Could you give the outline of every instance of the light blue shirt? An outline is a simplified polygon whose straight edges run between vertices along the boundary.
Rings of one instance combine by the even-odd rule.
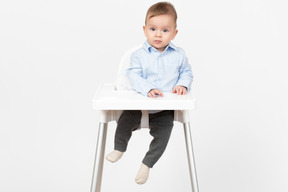
[[[143,46],[132,54],[130,60],[130,66],[127,70],[127,75],[130,82],[134,90],[146,96],[151,89],[158,89],[164,92],[172,92],[173,88],[177,85],[185,86],[189,91],[193,78],[191,67],[185,54],[183,49],[177,47],[170,42],[170,43],[162,53],[153,47],[146,41]]]

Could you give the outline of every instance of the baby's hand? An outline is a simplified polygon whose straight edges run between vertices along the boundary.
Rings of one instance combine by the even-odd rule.
[[[164,95],[160,90],[156,89],[153,89],[149,91],[148,96],[154,98],[158,95],[163,96]]]
[[[187,92],[187,88],[183,86],[177,85],[173,88],[172,94],[173,93],[177,93],[179,95],[185,95]]]

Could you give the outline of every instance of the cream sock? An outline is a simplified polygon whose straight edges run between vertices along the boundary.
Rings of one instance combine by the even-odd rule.
[[[150,168],[144,164],[142,162],[142,164],[138,173],[135,179],[135,182],[138,184],[144,184],[147,180],[149,176],[149,172]]]
[[[124,152],[121,152],[117,150],[115,150],[113,151],[106,156],[106,159],[109,161],[114,163],[115,162],[119,160],[122,156]]]

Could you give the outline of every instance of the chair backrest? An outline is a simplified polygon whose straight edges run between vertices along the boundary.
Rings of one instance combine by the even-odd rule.
[[[123,56],[118,67],[117,76],[114,83],[116,91],[117,90],[132,90],[132,87],[127,77],[126,73],[126,69],[128,69],[130,65],[130,58],[133,52],[134,52],[143,46],[144,45],[138,45],[128,50]]]

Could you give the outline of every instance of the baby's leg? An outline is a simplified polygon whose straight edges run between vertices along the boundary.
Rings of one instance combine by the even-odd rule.
[[[136,177],[136,183],[141,184],[145,183],[148,178],[149,174],[149,169],[153,167],[156,162],[157,162],[164,152],[168,143],[171,133],[173,127],[174,115],[174,111],[161,111],[161,112],[154,114],[150,114],[149,116],[150,128],[150,134],[154,137],[150,144],[149,150],[146,154],[142,162],[143,164],[140,169],[137,176]]]
[[[110,161],[111,162],[115,162],[119,160],[122,156],[125,151],[126,151],[128,143],[131,137],[133,131],[139,128],[141,120],[142,115],[141,111],[137,110],[126,110],[128,111],[123,111],[118,121],[116,130],[115,134],[114,147],[114,151],[113,151],[106,156],[106,159]]]

